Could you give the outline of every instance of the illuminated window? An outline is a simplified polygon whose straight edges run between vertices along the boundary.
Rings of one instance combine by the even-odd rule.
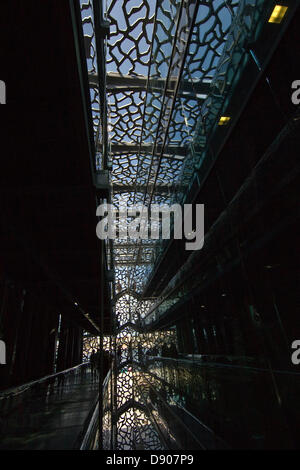
[[[273,23],[280,24],[288,8],[287,6],[276,5],[274,8],[272,13],[268,21],[269,23]]]
[[[220,119],[218,124],[221,125],[227,125],[229,123],[230,119],[230,117],[226,116],[222,116]]]

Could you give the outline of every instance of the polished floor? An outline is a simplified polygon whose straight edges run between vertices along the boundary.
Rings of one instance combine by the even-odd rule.
[[[97,382],[92,382],[90,374],[88,373],[78,380],[68,382],[61,386],[45,392],[40,392],[31,396],[5,416],[1,416],[0,450],[66,450],[79,448],[80,443],[91,412],[95,404],[98,387]]]

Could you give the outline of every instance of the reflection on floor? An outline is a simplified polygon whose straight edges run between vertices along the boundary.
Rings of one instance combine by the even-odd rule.
[[[1,425],[0,449],[13,450],[52,450],[71,449],[78,448],[78,444],[88,416],[94,405],[97,395],[98,386],[97,382],[92,382],[90,374],[88,373],[84,376],[80,377],[74,381],[69,381],[58,389],[57,387],[50,393],[36,395],[26,400],[25,404],[6,417]]]

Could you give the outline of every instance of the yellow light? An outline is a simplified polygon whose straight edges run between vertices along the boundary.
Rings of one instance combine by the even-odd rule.
[[[272,13],[268,21],[269,23],[273,23],[280,24],[288,8],[287,6],[277,5],[274,8]]]
[[[218,125],[227,125],[230,120],[230,117],[226,116],[222,116],[219,121]]]

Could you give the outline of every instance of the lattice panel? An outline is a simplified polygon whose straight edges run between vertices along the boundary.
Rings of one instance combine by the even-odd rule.
[[[110,22],[111,26],[108,52],[107,63],[107,71],[118,71],[121,75],[136,74],[147,75],[149,63],[151,42],[152,38],[155,3],[157,2],[150,0],[146,1],[138,0],[133,0],[122,2],[115,0],[108,0],[107,5],[107,18]]]
[[[96,351],[100,346],[100,337],[98,336],[92,336],[87,333],[84,333],[83,338],[83,362],[89,362],[91,353],[92,353],[92,349]],[[108,337],[104,337],[103,340],[103,349],[107,351],[110,351],[110,338]]]
[[[118,409],[123,405],[124,405],[133,398],[133,380],[132,367],[126,367],[118,374],[117,381],[117,405]]]
[[[96,51],[96,43],[94,23],[94,17],[92,0],[80,0],[81,16],[85,47],[87,68],[89,75],[97,75],[98,71]],[[100,100],[98,87],[90,85],[90,95],[92,112],[95,146],[101,146],[102,134],[100,112]],[[96,156],[96,166],[99,170],[101,167],[101,155],[99,151]]]
[[[176,345],[176,334],[175,330],[167,330],[165,331],[158,331],[150,333],[145,333],[141,334],[140,342],[141,342],[143,349],[150,351],[152,355],[163,355],[161,349],[165,346]],[[158,352],[155,353],[154,349]]]
[[[134,272],[134,276],[132,276],[132,266],[116,266],[115,271],[116,284],[121,286],[121,290],[127,289],[128,287],[134,290],[139,293],[142,292],[145,280],[145,273],[148,267],[141,265],[137,266]]]
[[[96,46],[94,26],[94,19],[92,0],[80,0],[83,32],[85,38],[85,44],[87,60],[87,68],[89,73],[93,74],[97,74],[98,69],[97,67],[96,50]]]
[[[110,450],[111,440],[111,415],[110,411],[108,411],[104,413],[103,418],[103,449],[106,450]]]
[[[131,408],[121,415],[118,422],[117,450],[163,450],[159,438],[150,421],[147,417],[144,412],[139,409]]]
[[[139,302],[138,306],[138,310],[141,321],[145,316],[151,307],[154,303],[154,299],[152,300],[144,300]]]
[[[150,79],[150,84],[147,93],[145,107],[145,120],[147,124],[143,129],[143,142],[154,144],[157,130],[159,122],[160,112],[161,112],[162,102],[163,88],[159,91],[154,90],[151,85],[152,81]]]
[[[112,159],[112,165],[113,163],[112,172],[112,183],[115,185],[124,185],[124,193],[120,194],[121,198],[126,197],[126,186],[129,186],[131,190],[134,190],[136,178],[137,169],[138,165],[138,154],[132,154],[128,153],[122,154],[114,155]]]
[[[144,109],[145,91],[129,91],[131,90],[117,93],[108,93],[109,113],[109,137],[111,142],[139,142],[141,135],[142,125],[142,121]]]
[[[169,0],[171,1],[161,3],[158,10],[157,23],[157,28],[156,33],[153,39],[153,57],[151,67],[151,78],[167,78],[168,70],[170,63],[170,49],[172,45],[176,30],[176,24],[178,19],[180,0]]]
[[[118,322],[118,326],[121,326],[128,322],[135,323],[138,321],[138,317],[137,312],[136,314],[138,304],[138,300],[129,295],[124,295],[117,301],[115,309],[116,309],[116,317]]]
[[[186,149],[191,142],[195,131],[197,122],[201,111],[201,105],[203,100],[192,96],[188,97],[181,96],[179,95],[176,100],[171,122],[169,129],[168,136],[168,145],[172,144],[176,145],[180,145],[182,148]]]
[[[222,54],[226,39],[227,34],[231,25],[232,19],[236,12],[239,1],[235,0],[222,1],[218,0],[213,0],[210,2],[202,2],[199,8],[195,26],[193,30],[183,77],[196,83],[200,80],[211,80],[216,70],[217,64]]]
[[[162,185],[169,185],[168,190],[166,187],[167,194],[164,195],[164,201],[170,201],[170,200],[174,191],[174,185],[178,179],[182,166],[182,161],[178,160],[174,160],[167,158],[162,158],[160,169],[157,179],[157,185],[161,184]],[[155,196],[156,198],[160,196],[156,192]]]

